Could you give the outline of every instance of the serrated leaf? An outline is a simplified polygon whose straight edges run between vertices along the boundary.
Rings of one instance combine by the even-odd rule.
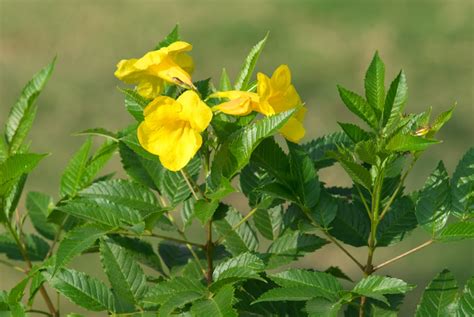
[[[261,174],[257,176],[258,180],[254,180],[254,184],[253,187],[262,187],[267,184],[272,182],[269,177],[265,178],[261,171],[260,172],[255,168],[260,168],[268,174],[276,178],[280,183],[288,185],[291,177],[290,170],[289,159],[278,144],[277,144],[273,138],[266,138],[254,150],[251,157],[251,161],[254,173]],[[246,181],[241,178],[241,182]]]
[[[467,222],[459,222],[450,224],[440,231],[435,238],[435,240],[443,242],[447,242],[468,239],[474,239],[474,223],[466,221]]]
[[[256,300],[252,304],[263,302],[274,301],[306,301],[316,297],[320,296],[321,293],[319,289],[313,287],[307,286],[299,286],[297,287],[277,288],[271,289],[265,293]]]
[[[369,133],[358,126],[354,124],[348,123],[344,123],[338,122],[338,123],[341,127],[347,136],[355,143],[356,143],[367,140],[371,137]]]
[[[212,94],[212,89],[210,79],[211,81],[211,78],[207,78],[207,79],[197,81],[193,83],[197,90],[202,100],[204,100],[208,98],[208,96]]]
[[[138,238],[132,238],[116,235],[110,237],[115,243],[119,245],[131,254],[136,260],[145,265],[159,272],[163,271],[161,262],[159,257],[154,251],[152,246],[149,242],[142,240]]]
[[[267,239],[272,240],[277,238],[281,229],[282,224],[283,220],[283,209],[281,205],[270,208],[258,208],[253,217],[254,222],[255,226],[260,233]]]
[[[66,265],[76,256],[80,255],[84,251],[92,246],[99,238],[107,233],[110,230],[95,224],[85,224],[85,225],[77,227],[68,232],[64,238],[60,242],[56,255],[55,266],[53,274],[59,270],[62,267]]]
[[[43,236],[51,240],[55,237],[57,230],[56,226],[47,222],[47,217],[53,204],[52,197],[38,192],[29,192],[26,199],[26,207],[31,221],[35,229]]]
[[[343,132],[334,132],[336,133],[329,134],[309,142],[302,145],[303,148],[308,154],[315,164],[315,168],[319,169],[333,165],[336,160],[328,155],[329,152],[336,151],[338,147],[348,145],[352,143],[351,139]]]
[[[225,272],[229,270],[237,267],[246,268],[255,272],[260,272],[265,268],[265,264],[261,258],[255,254],[248,252],[246,252],[218,264],[215,268],[213,272],[213,279],[218,281]]]
[[[440,141],[432,139],[428,139],[408,134],[398,134],[391,138],[386,147],[387,150],[397,152],[417,152],[426,150],[430,146],[434,144],[440,143]]]
[[[215,200],[209,201],[202,199],[199,200],[195,202],[194,208],[195,212],[194,215],[200,220],[203,225],[207,223],[212,217],[219,205],[219,202]]]
[[[230,81],[229,77],[225,68],[223,68],[222,71],[219,83],[219,91],[227,91],[232,89],[231,81]]]
[[[247,90],[250,80],[252,76],[261,51],[262,51],[268,37],[268,32],[265,37],[253,47],[245,59],[240,71],[235,82],[234,87],[235,90]]]
[[[304,270],[302,269],[290,269],[290,270],[270,275],[269,278],[283,288],[311,287],[318,293],[312,297],[322,297],[331,300],[337,300],[339,297],[339,292],[342,291],[342,287],[338,280],[329,274],[321,272]]]
[[[377,227],[377,234],[376,236],[377,246],[387,246],[401,241],[404,239],[405,235],[417,227],[418,223],[415,213],[415,207],[411,199],[405,196],[394,202],[387,213]]]
[[[84,273],[69,269],[63,269],[54,276],[47,272],[43,273],[48,280],[50,285],[60,293],[74,303],[91,311],[103,311],[105,310],[114,311],[114,300],[112,292],[107,287],[104,283],[95,278],[89,276]]]
[[[440,161],[436,169],[431,174],[426,181],[423,189],[419,192],[416,204],[416,216],[419,224],[428,232],[433,236],[445,226],[449,215],[450,205],[450,190],[449,177],[442,161]]]
[[[166,47],[175,42],[180,40],[179,29],[179,25],[177,24],[167,36],[155,47],[155,50],[157,50],[161,48]]]
[[[375,130],[378,128],[378,121],[376,113],[373,108],[369,104],[369,103],[360,96],[355,93],[344,88],[338,85],[339,94],[342,100],[348,109],[364,121],[371,127]]]
[[[239,226],[235,231],[231,229],[238,224],[242,220],[242,216],[238,211],[231,207],[221,204],[218,208],[214,216],[213,224],[216,231],[219,234],[226,237],[223,243],[228,250],[235,256],[241,253],[251,251],[255,251],[258,245],[257,236],[248,223],[246,222]]]
[[[293,115],[296,109],[293,109],[288,111],[282,112],[273,116],[266,117],[253,124],[246,126],[232,134],[216,153],[211,170],[211,180],[212,184],[218,184],[221,177],[230,179],[246,165],[249,161],[252,153],[262,140],[276,133],[281,126]]]
[[[170,316],[173,311],[189,303],[191,303],[203,297],[202,294],[197,293],[192,291],[182,291],[172,296],[166,301],[161,305],[158,311],[158,317],[166,317]]]
[[[457,303],[456,302],[458,290],[457,282],[451,272],[445,269],[432,280],[423,293],[421,300],[417,307],[416,313],[415,317],[451,316],[455,316]]]
[[[88,129],[75,133],[75,135],[81,136],[79,135],[94,136],[100,136],[111,140],[116,142],[118,139],[116,133],[115,133],[103,128],[91,128],[93,129]]]
[[[366,246],[369,237],[370,229],[370,220],[365,210],[358,208],[353,204],[350,204],[342,199],[338,201],[338,209],[336,217],[331,224],[330,234],[343,242],[356,247]]]
[[[206,289],[199,280],[192,279],[178,276],[168,280],[161,282],[157,283],[154,287],[150,288],[143,300],[144,303],[149,304],[162,304],[169,300],[171,297],[178,296],[182,292],[192,292],[201,296],[201,297],[205,295]]]
[[[47,82],[53,71],[56,59],[53,59],[53,61],[37,73],[33,77],[26,85],[23,89],[17,101],[11,109],[5,125],[5,134],[6,140],[9,146],[10,155],[16,153],[20,148],[24,140],[32,125],[36,112],[37,107],[34,103]]]
[[[458,302],[458,306],[457,317],[470,316],[474,315],[474,277],[471,277],[467,282],[461,295]]]
[[[175,206],[180,203],[187,199],[191,194],[191,192],[185,178],[181,172],[174,172],[167,170],[164,173],[162,183],[160,188],[160,192],[166,196],[171,206]],[[185,169],[190,177],[194,179],[198,177],[200,171],[201,165],[201,161],[199,156],[195,156],[188,164]]]
[[[346,280],[352,282],[354,281],[338,267],[336,266],[330,266],[329,268],[324,271],[324,272],[329,274],[337,278]]]
[[[102,264],[112,286],[113,292],[123,301],[132,306],[140,301],[147,291],[146,278],[142,269],[135,261],[132,255],[122,247],[112,242],[113,241],[102,239],[100,245],[100,252]]]
[[[372,187],[372,179],[369,172],[366,168],[338,152],[331,152],[330,155],[337,160],[347,173],[354,182],[359,184],[363,186],[370,191]]]
[[[474,213],[474,147],[471,147],[464,155],[458,164],[453,174],[451,184],[451,196],[453,211],[459,217],[465,217],[470,214]]]
[[[124,94],[125,98],[125,106],[128,112],[139,122],[143,121],[144,119],[143,111],[150,101],[139,94],[136,91],[128,89],[119,89]]]
[[[27,154],[15,154],[6,159],[3,163],[0,164],[0,196],[2,196],[8,192],[12,188],[22,175],[31,172],[37,165],[47,154],[37,154],[29,153]]]
[[[81,181],[86,169],[90,150],[92,145],[92,141],[90,137],[85,142],[81,147],[74,155],[69,162],[64,171],[61,178],[60,193],[62,197],[67,196],[73,197],[80,187]]]
[[[33,234],[27,234],[23,236],[23,240],[25,247],[28,256],[31,261],[43,261],[45,258],[50,248],[48,243],[40,237]],[[0,235],[0,253],[5,253],[8,258],[15,260],[20,260],[25,261],[15,241],[12,237],[5,233]]]
[[[328,243],[327,241],[315,235],[302,233],[298,231],[287,232],[278,238],[274,240],[268,249],[270,256],[267,266],[267,268],[274,268],[291,262],[303,256],[308,252],[312,252],[322,247]]]
[[[137,210],[133,209],[104,200],[97,199],[93,201],[81,199],[75,199],[62,206],[56,207],[60,210],[76,217],[102,224],[112,228],[121,227],[125,225],[136,225],[142,223],[143,220],[140,214]]]
[[[219,290],[215,296],[209,299],[194,302],[191,308],[191,313],[193,317],[235,317],[239,316],[233,307],[234,299],[234,289],[231,285],[227,285]]]
[[[306,303],[305,309],[308,314],[308,317],[337,317],[338,313],[342,306],[342,303],[339,301],[335,302],[329,301],[323,298],[314,298]]]
[[[329,228],[332,222],[337,214],[337,200],[325,190],[322,190],[320,196],[318,203],[311,209],[311,216],[321,227],[325,228]]]
[[[383,125],[388,132],[397,124],[401,117],[404,109],[407,98],[407,88],[408,90],[405,73],[404,74],[403,69],[392,82],[386,96],[385,101],[383,112]]]
[[[405,293],[413,289],[415,287],[399,279],[375,275],[371,275],[361,280],[361,281],[356,284],[352,291],[353,292],[360,295],[370,297],[383,302],[389,305],[388,301],[384,295],[387,294],[396,294]]]
[[[385,73],[385,67],[377,52],[376,52],[368,69],[365,76],[365,92],[367,101],[376,112],[376,113],[380,113],[380,111],[383,111],[385,98],[385,89],[384,85]]]

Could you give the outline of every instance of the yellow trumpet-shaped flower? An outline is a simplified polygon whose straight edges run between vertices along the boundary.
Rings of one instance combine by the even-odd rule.
[[[291,83],[291,73],[287,65],[280,65],[274,72],[271,78],[262,73],[257,73],[257,91],[259,98],[258,112],[263,114],[269,116],[292,109],[301,105],[302,102],[295,88]],[[304,117],[306,112],[306,108],[302,107],[296,114],[292,116],[280,130],[284,137],[290,141],[297,143],[305,136],[305,130],[303,124]]]
[[[249,92],[233,90],[234,91],[226,91],[214,93],[209,97],[214,98],[226,98],[230,100],[213,107],[213,110],[218,110],[226,114],[234,115],[243,116],[247,115],[253,111],[258,109],[258,104],[259,98],[257,94],[252,92]]]
[[[117,69],[114,75],[119,79],[130,84],[136,84],[138,93],[144,97],[149,98],[154,98],[158,96],[162,90],[165,81],[188,88],[193,86],[190,74],[194,68],[194,64],[192,58],[186,53],[192,49],[192,45],[182,41],[178,41],[158,50],[149,52],[139,59],[135,59],[121,60],[117,65]]]
[[[158,155],[161,162],[164,167],[172,171],[178,171],[187,165],[202,145],[202,139],[200,132],[204,131],[209,125],[212,118],[212,111],[200,98],[194,91],[188,90],[175,100],[166,96],[160,96],[154,99],[144,110],[145,120],[139,125],[137,133],[139,141],[142,147],[152,154]]]

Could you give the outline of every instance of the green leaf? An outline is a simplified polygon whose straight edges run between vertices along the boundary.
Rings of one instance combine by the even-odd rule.
[[[150,188],[155,190],[159,190],[162,182],[163,175],[165,170],[158,160],[150,160],[143,157],[134,152],[134,151],[122,142],[119,142],[119,151],[123,167],[127,174],[134,180]]]
[[[143,121],[144,119],[143,111],[150,102],[151,101],[143,97],[134,90],[126,89],[118,89],[123,93],[125,97],[125,106],[128,112],[139,122]]]
[[[267,174],[276,178],[278,182],[289,186],[291,179],[289,159],[278,144],[277,144],[273,138],[266,138],[254,150],[251,157],[251,169],[253,166],[253,172],[258,174],[254,176],[253,184],[248,184],[257,190],[270,183],[273,183],[269,176],[267,177],[260,171],[255,168],[259,167]],[[242,180],[241,176],[241,183],[247,182],[247,180]]]
[[[338,85],[338,89],[340,97],[348,109],[364,121],[371,127],[375,130],[378,128],[378,121],[376,113],[372,107],[360,96],[355,93],[344,88]]]
[[[370,105],[377,113],[383,111],[385,98],[385,89],[384,85],[385,73],[385,67],[377,52],[376,52],[368,69],[365,76],[365,92],[367,101]]]
[[[467,282],[461,295],[459,299],[458,306],[457,317],[467,316],[471,316],[474,315],[474,277],[471,277]]]
[[[253,220],[256,228],[264,237],[270,240],[273,240],[277,238],[281,229],[282,224],[283,220],[283,210],[282,205],[270,208],[258,208],[253,216]]]
[[[424,151],[430,146],[434,144],[440,143],[440,141],[432,139],[428,139],[408,134],[398,134],[391,138],[386,147],[387,150],[397,152],[413,152]]]
[[[228,250],[235,256],[243,252],[254,251],[257,249],[258,243],[257,237],[255,233],[247,222],[243,223],[235,230],[232,229],[243,219],[242,215],[232,207],[221,204],[218,208],[214,216],[213,224],[216,231],[219,234],[226,237],[223,243]]]
[[[167,36],[155,47],[155,50],[157,50],[161,48],[166,47],[175,42],[180,40],[179,29],[179,25],[177,24]]]
[[[162,209],[155,195],[147,188],[137,183],[122,179],[114,179],[110,180],[97,182],[79,192],[78,196],[85,199],[94,201],[103,199],[120,205],[150,213]]]
[[[61,180],[60,189],[60,193],[62,197],[67,196],[73,197],[80,188],[82,179],[86,169],[90,150],[92,145],[92,138],[87,138],[86,142],[82,145],[80,149],[76,152],[69,162],[62,175]]]
[[[47,222],[47,218],[54,204],[51,196],[37,192],[29,192],[26,199],[26,207],[28,211],[28,214],[35,229],[43,236],[48,239],[53,240],[57,232],[57,228],[52,224]]]
[[[143,220],[138,211],[133,209],[104,200],[100,200],[98,199],[94,201],[82,199],[75,199],[62,206],[56,207],[60,210],[79,218],[99,223],[112,228],[121,227],[125,225],[136,225],[142,223]]]
[[[222,71],[220,79],[219,90],[220,91],[228,91],[232,89],[231,81],[230,81],[229,77],[225,68],[223,68]]]
[[[403,69],[392,82],[386,96],[385,101],[383,112],[383,125],[387,131],[390,131],[399,121],[402,116],[403,111],[407,100],[407,90],[408,90],[405,73],[404,74]]]
[[[114,311],[114,300],[112,292],[107,287],[104,283],[95,278],[89,276],[84,273],[69,269],[63,269],[53,276],[47,272],[43,273],[48,280],[50,285],[60,293],[74,303],[91,311],[103,311],[105,310]]]
[[[421,300],[417,307],[416,313],[415,317],[451,316],[455,316],[457,307],[456,299],[457,301],[458,287],[457,282],[451,272],[445,269],[432,280],[423,293]]]
[[[77,227],[68,232],[64,238],[60,242],[56,255],[55,266],[53,274],[57,272],[62,267],[66,265],[76,256],[80,255],[84,251],[91,247],[99,238],[107,233],[110,230],[96,224],[85,224],[85,225]]]
[[[223,262],[218,264],[215,268],[213,272],[213,280],[219,280],[227,277],[226,272],[235,268],[245,268],[250,270],[256,273],[261,271],[265,269],[265,265],[262,259],[258,256],[254,254],[249,252],[245,252],[235,257],[229,259]]]
[[[199,280],[192,279],[184,277],[173,277],[172,279],[157,283],[154,287],[150,288],[142,302],[148,304],[162,304],[167,302],[170,298],[179,296],[183,293],[187,295],[191,292],[202,297],[204,296],[207,290],[201,283]]]
[[[365,210],[358,208],[353,204],[351,204],[341,199],[338,202],[338,209],[336,217],[331,224],[330,234],[343,242],[356,247],[366,246],[369,237],[370,229],[370,220]]]
[[[465,222],[459,222],[450,224],[438,233],[435,240],[443,242],[447,242],[468,239],[474,239],[474,222]]]
[[[296,144],[289,142],[288,145],[289,149],[290,169],[291,174],[295,180],[292,184],[293,191],[295,192],[298,197],[298,203],[309,209],[313,208],[318,203],[320,194],[320,185],[318,177],[311,160],[307,154]]]
[[[352,292],[360,295],[369,297],[385,303],[389,306],[389,303],[384,295],[387,294],[396,294],[405,293],[413,289],[415,286],[407,283],[399,279],[375,275],[371,275],[361,280],[361,281],[356,284],[352,291]]]
[[[320,196],[318,203],[311,209],[311,216],[321,227],[325,228],[329,228],[332,222],[336,216],[338,207],[336,199],[325,190],[322,190]]]
[[[329,268],[324,271],[324,272],[329,274],[337,278],[345,280],[351,282],[353,282],[354,281],[337,266],[330,266]]]
[[[111,237],[114,242],[119,245],[131,254],[136,260],[145,265],[159,272],[163,272],[161,261],[157,254],[154,252],[153,247],[149,242],[142,240],[138,238],[132,238],[121,236],[116,235]]]
[[[363,166],[358,164],[353,160],[342,154],[338,152],[331,152],[330,155],[337,160],[354,182],[360,184],[370,191],[372,187],[372,179],[369,171]]]
[[[376,236],[377,246],[387,246],[402,241],[409,232],[416,228],[418,224],[415,212],[415,207],[411,199],[405,196],[395,200],[387,213],[377,227],[377,234]]]
[[[32,125],[37,109],[35,102],[37,98],[47,82],[53,71],[56,59],[53,59],[53,61],[37,73],[33,77],[26,85],[23,89],[17,101],[11,109],[6,122],[5,131],[6,140],[9,146],[10,155],[16,153],[20,148]]]
[[[329,274],[323,272],[311,271],[300,269],[290,269],[290,270],[274,274],[270,274],[269,278],[283,288],[293,288],[308,287],[313,288],[315,293],[312,297],[322,297],[331,300],[336,300],[339,298],[339,294],[342,290],[342,286],[337,279]]]
[[[358,126],[354,124],[348,123],[344,123],[338,122],[338,123],[343,130],[346,135],[355,143],[356,143],[367,140],[371,137],[369,133]]]
[[[189,187],[187,184],[186,180],[181,172],[174,172],[167,170],[165,170],[163,177],[162,183],[160,188],[160,192],[165,195],[169,202],[171,206],[175,206],[180,203],[187,199],[191,194]],[[189,176],[195,180],[198,176],[200,171],[201,165],[201,161],[199,156],[195,156],[188,164],[185,168]]]
[[[103,128],[93,128],[91,129],[87,129],[77,133],[74,134],[77,136],[83,136],[81,135],[90,136],[100,136],[111,140],[115,142],[119,141],[118,140],[116,133],[115,133]]]
[[[444,125],[446,123],[450,120],[455,106],[453,106],[453,107],[446,111],[441,113],[434,121],[431,125],[430,130],[427,136],[430,137],[434,136]]]
[[[212,91],[213,89],[210,82],[211,78],[207,78],[207,79],[197,81],[193,83],[197,90],[202,100],[204,100],[208,98],[208,96],[212,94]]]
[[[252,76],[261,51],[262,51],[268,37],[268,32],[265,37],[252,48],[245,60],[237,77],[234,87],[235,90],[241,90],[246,91],[249,87],[249,83]]]
[[[197,317],[237,317],[238,315],[232,306],[234,302],[234,290],[231,285],[227,285],[218,291],[215,296],[209,299],[202,300],[194,302],[191,308],[191,312],[192,316]]]
[[[471,147],[464,155],[458,164],[453,174],[451,184],[451,195],[452,205],[454,213],[460,217],[464,217],[467,215],[474,213],[474,147]]]
[[[307,234],[296,231],[293,232],[289,231],[273,241],[267,252],[271,255],[266,268],[274,268],[298,259],[307,253],[312,252],[322,247],[328,243],[327,241],[315,235]]]
[[[195,216],[200,220],[203,225],[207,223],[212,217],[219,205],[219,202],[216,200],[208,201],[203,199],[199,199],[201,200],[196,201],[194,208],[195,212]]]
[[[176,296],[171,296],[168,300],[161,305],[158,311],[158,317],[165,317],[172,316],[172,312],[177,309],[189,303],[191,303],[203,297],[203,295],[192,291],[182,291],[174,295]]]
[[[348,145],[352,143],[351,139],[343,132],[334,132],[336,133],[329,134],[301,145],[308,154],[315,164],[315,168],[319,169],[333,165],[336,160],[328,154],[333,151],[337,151],[338,147]]]
[[[342,306],[340,301],[335,302],[329,301],[323,298],[314,298],[306,303],[305,309],[308,314],[308,317],[337,317],[338,313]]]
[[[442,161],[440,161],[436,169],[431,174],[426,181],[423,189],[419,192],[416,204],[416,216],[419,224],[428,232],[433,236],[445,226],[449,215],[450,205],[450,190],[449,177]]]
[[[226,142],[220,148],[215,155],[211,170],[211,180],[212,184],[218,184],[221,177],[230,179],[248,163],[252,153],[262,140],[272,135],[278,131],[294,113],[297,109],[293,109],[288,111],[282,112],[273,116],[266,117],[253,124],[246,126],[232,134]]]
[[[22,175],[31,172],[44,157],[48,155],[44,154],[37,154],[29,153],[27,154],[15,154],[11,156],[6,160],[0,164],[0,196],[8,192],[9,189],[11,189]]]
[[[30,290],[29,294],[28,305],[32,306],[34,301],[34,299],[37,293],[43,285],[46,279],[44,277],[40,271],[39,271],[35,273],[34,273],[32,278],[31,279]]]
[[[263,302],[276,301],[306,301],[314,298],[320,296],[321,292],[320,290],[311,286],[300,286],[296,287],[275,288],[268,291],[261,296],[255,301],[252,304]]]
[[[120,299],[128,304],[134,305],[140,301],[147,291],[146,278],[142,269],[135,261],[132,255],[122,247],[109,240],[102,239],[100,245],[100,252],[102,264],[112,286],[113,291]]]
[[[28,234],[23,236],[23,240],[28,256],[31,261],[42,261],[45,259],[50,247],[48,243],[40,237],[33,234]],[[20,260],[25,261],[15,241],[11,236],[5,233],[0,235],[0,253],[5,253],[8,258],[15,260]]]

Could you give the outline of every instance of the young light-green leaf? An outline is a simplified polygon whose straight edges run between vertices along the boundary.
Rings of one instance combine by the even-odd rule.
[[[376,112],[380,114],[383,110],[385,98],[385,88],[384,84],[385,74],[385,67],[377,52],[376,52],[368,69],[365,76],[365,92],[367,101],[370,105]]]
[[[361,281],[356,284],[352,291],[353,292],[360,295],[370,297],[388,304],[387,298],[383,295],[390,294],[403,294],[413,289],[415,286],[407,283],[399,279],[394,278],[375,275],[371,275],[361,280]]]
[[[404,74],[403,69],[392,82],[386,96],[385,101],[383,112],[383,125],[388,132],[397,124],[401,117],[404,109],[405,104],[407,100],[407,90],[408,90],[405,73]]]
[[[237,77],[234,87],[235,90],[247,90],[250,80],[252,76],[261,51],[262,51],[268,37],[268,32],[265,37],[252,48],[245,60]]]
[[[374,130],[378,128],[378,121],[377,116],[375,110],[371,107],[367,101],[357,94],[342,87],[338,85],[339,94],[342,100],[348,109],[356,115],[374,129]]]

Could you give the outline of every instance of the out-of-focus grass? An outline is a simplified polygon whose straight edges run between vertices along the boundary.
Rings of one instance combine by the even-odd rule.
[[[57,55],[58,59],[56,71],[39,100],[40,108],[31,136],[33,151],[52,153],[29,179],[27,190],[37,190],[56,195],[61,170],[82,141],[80,137],[71,137],[72,133],[92,127],[120,128],[132,121],[123,106],[122,96],[115,88],[120,84],[113,76],[116,62],[123,58],[136,57],[151,49],[178,21],[183,38],[194,45],[193,55],[197,66],[194,78],[218,77],[222,67],[226,67],[231,75],[235,76],[243,58],[253,44],[270,31],[270,37],[258,66],[259,70],[269,73],[281,63],[288,64],[292,70],[294,83],[309,108],[306,124],[308,129],[307,140],[338,129],[336,121],[348,122],[355,119],[342,105],[336,90],[337,82],[362,94],[364,73],[375,50],[379,51],[386,64],[387,86],[402,66],[408,75],[409,95],[407,111],[416,112],[432,105],[435,115],[457,102],[457,107],[453,118],[439,135],[445,142],[430,149],[417,166],[409,182],[409,188],[419,187],[440,158],[444,161],[451,172],[461,156],[473,142],[473,55],[473,5],[471,1],[275,1],[18,1],[0,0],[0,124],[4,124],[9,108],[30,76]],[[435,247],[406,259],[383,272],[418,284],[417,295],[434,274],[443,267],[451,268],[463,282],[472,272],[473,260],[472,243],[460,243]],[[301,266],[321,268],[334,263],[346,263],[341,266],[356,277],[356,271],[336,249],[328,247],[301,262]],[[420,231],[412,239],[393,249],[379,251],[377,259],[385,259],[407,249],[426,238]],[[348,182],[337,168],[321,173],[325,181],[338,184]],[[418,298],[411,298],[405,303],[402,316],[410,315]],[[2,288],[11,287],[13,280],[1,267]],[[90,272],[96,270],[86,266],[88,262],[79,259],[75,265]],[[109,170],[119,169],[119,161],[115,159]],[[354,250],[362,260],[366,250]]]

